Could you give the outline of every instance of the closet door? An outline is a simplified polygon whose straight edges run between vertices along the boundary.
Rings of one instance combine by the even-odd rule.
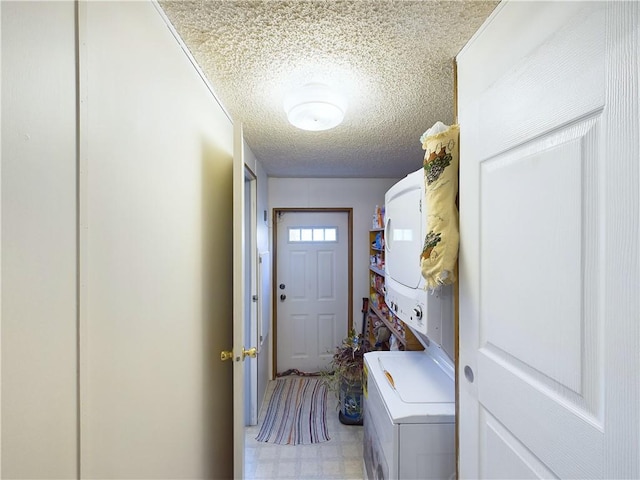
[[[460,210],[461,214],[459,399],[460,469],[461,478],[638,478],[640,474],[640,422],[639,299],[637,291],[640,280],[639,247],[639,67],[640,5],[635,2],[509,2],[502,4],[458,56],[459,118],[461,129]]]

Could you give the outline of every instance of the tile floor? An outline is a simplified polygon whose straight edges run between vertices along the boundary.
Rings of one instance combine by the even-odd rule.
[[[330,438],[328,442],[309,445],[282,445],[260,442],[255,440],[265,413],[263,408],[260,413],[258,425],[245,428],[245,479],[250,480],[275,480],[286,479],[309,480],[363,480],[362,451],[363,427],[343,425],[338,421],[338,412],[334,408],[334,397],[330,397],[327,413],[327,424]],[[273,381],[269,383],[263,407],[268,403],[268,399],[275,385]]]

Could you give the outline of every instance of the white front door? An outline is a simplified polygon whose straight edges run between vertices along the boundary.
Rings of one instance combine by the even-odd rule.
[[[461,127],[460,211],[461,215],[459,399],[460,473],[462,478],[636,478],[640,477],[639,436],[640,431],[639,240],[639,31],[640,7],[636,2],[510,2],[502,4],[458,56],[459,120]]]
[[[346,335],[348,326],[348,247],[349,243],[348,216],[347,212],[296,212],[288,211],[277,214],[277,278],[276,285],[277,323],[277,371],[281,373],[291,369],[297,369],[304,372],[315,372],[328,369],[330,360],[335,349]]]

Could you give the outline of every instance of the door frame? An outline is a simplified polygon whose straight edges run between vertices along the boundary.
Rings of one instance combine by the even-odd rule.
[[[244,254],[245,258],[244,267],[245,303],[244,322],[245,348],[256,347],[259,355],[261,346],[258,337],[258,311],[260,307],[257,288],[258,281],[257,272],[258,255],[257,240],[257,177],[253,170],[245,162],[244,169],[244,196],[245,200],[244,211]],[[244,394],[245,416],[245,424],[248,426],[257,424],[258,414],[258,357],[253,358],[249,357],[245,363],[245,390]]]
[[[278,262],[277,238],[277,219],[279,215],[286,213],[346,213],[348,225],[347,263],[348,277],[348,290],[347,307],[348,311],[347,320],[347,331],[351,331],[353,327],[353,208],[347,207],[320,207],[298,208],[294,207],[292,208],[272,208],[272,215],[273,234],[272,243],[273,248],[272,273],[272,347],[272,379],[276,377],[277,368],[278,315],[277,288]]]
[[[232,348],[233,388],[233,405],[240,408],[233,408],[233,466],[234,478],[244,479],[245,421],[245,411],[244,407],[245,393],[244,377],[245,343],[244,331],[245,313],[245,246],[245,173],[243,124],[235,123],[234,130],[232,180],[233,228],[233,252],[232,256],[233,272],[232,285],[233,289],[232,314],[233,344]]]

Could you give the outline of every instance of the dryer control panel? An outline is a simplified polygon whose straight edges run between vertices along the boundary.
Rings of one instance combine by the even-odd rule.
[[[415,330],[427,336],[430,340],[440,344],[442,340],[442,326],[444,315],[449,315],[453,312],[446,302],[452,302],[451,286],[447,286],[433,292],[429,292],[421,289],[409,289],[387,277],[385,301],[390,310],[404,322]]]

